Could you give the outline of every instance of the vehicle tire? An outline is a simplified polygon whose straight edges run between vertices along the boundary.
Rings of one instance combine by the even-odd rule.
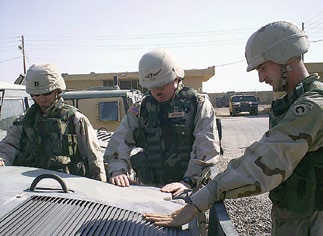
[[[256,117],[258,114],[258,108],[255,108],[253,113]]]

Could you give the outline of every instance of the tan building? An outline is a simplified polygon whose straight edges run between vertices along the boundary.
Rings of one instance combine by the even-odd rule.
[[[307,69],[309,72],[310,73],[318,73],[320,77],[320,80],[323,81],[323,62],[317,62],[315,63],[305,63],[305,65]]]
[[[114,79],[116,75],[118,78],[118,84],[121,89],[138,89],[144,91],[139,84],[138,76],[138,72],[129,72],[123,73],[119,72],[111,73],[96,73],[92,72],[89,74],[62,74],[64,78],[68,90],[84,90],[90,87],[97,86],[113,86],[115,82]],[[215,73],[215,66],[204,69],[197,69],[185,70],[185,81],[184,79],[185,86],[191,87],[201,92],[202,90],[202,82],[208,81]]]
[[[118,84],[121,89],[138,89],[144,91],[139,84],[138,77],[138,72],[129,72],[123,73],[119,72],[111,73],[95,73],[93,72],[89,74],[63,74],[68,90],[84,90],[90,87],[95,86],[113,86],[115,82],[113,77],[118,76]],[[212,66],[205,69],[195,69],[185,70],[185,78],[184,82],[186,86],[192,87],[201,92],[202,90],[202,82],[208,81],[211,77],[215,75],[215,66]],[[273,99],[282,95],[283,94],[274,94],[270,91],[262,92],[257,91],[257,97],[259,97],[261,103],[270,104]],[[304,63],[310,73],[318,73],[323,81],[323,63]],[[214,104],[216,98],[225,95],[221,93],[208,93],[211,100]],[[246,93],[254,94],[254,91],[247,92]]]

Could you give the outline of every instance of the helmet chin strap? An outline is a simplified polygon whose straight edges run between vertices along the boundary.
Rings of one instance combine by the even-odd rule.
[[[286,91],[286,90],[288,86],[288,71],[292,69],[291,68],[289,64],[283,64],[282,67],[282,82],[280,91]]]
[[[177,85],[177,86],[175,90],[174,95],[175,97],[175,94],[179,93],[179,92],[184,86],[182,81],[181,78],[177,78],[177,83],[176,81]]]

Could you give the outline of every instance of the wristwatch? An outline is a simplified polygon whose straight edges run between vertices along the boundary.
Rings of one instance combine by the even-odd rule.
[[[186,176],[186,177],[183,178],[183,182],[188,183],[191,187],[192,188],[196,187],[196,185],[195,181],[192,180],[192,178]]]

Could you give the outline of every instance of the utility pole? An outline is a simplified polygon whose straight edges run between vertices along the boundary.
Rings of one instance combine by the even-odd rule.
[[[24,37],[22,34],[21,38],[22,42],[20,46],[19,44],[19,47],[18,47],[21,51],[23,55],[23,66],[24,76],[26,73],[26,59],[25,52],[24,41]]]

